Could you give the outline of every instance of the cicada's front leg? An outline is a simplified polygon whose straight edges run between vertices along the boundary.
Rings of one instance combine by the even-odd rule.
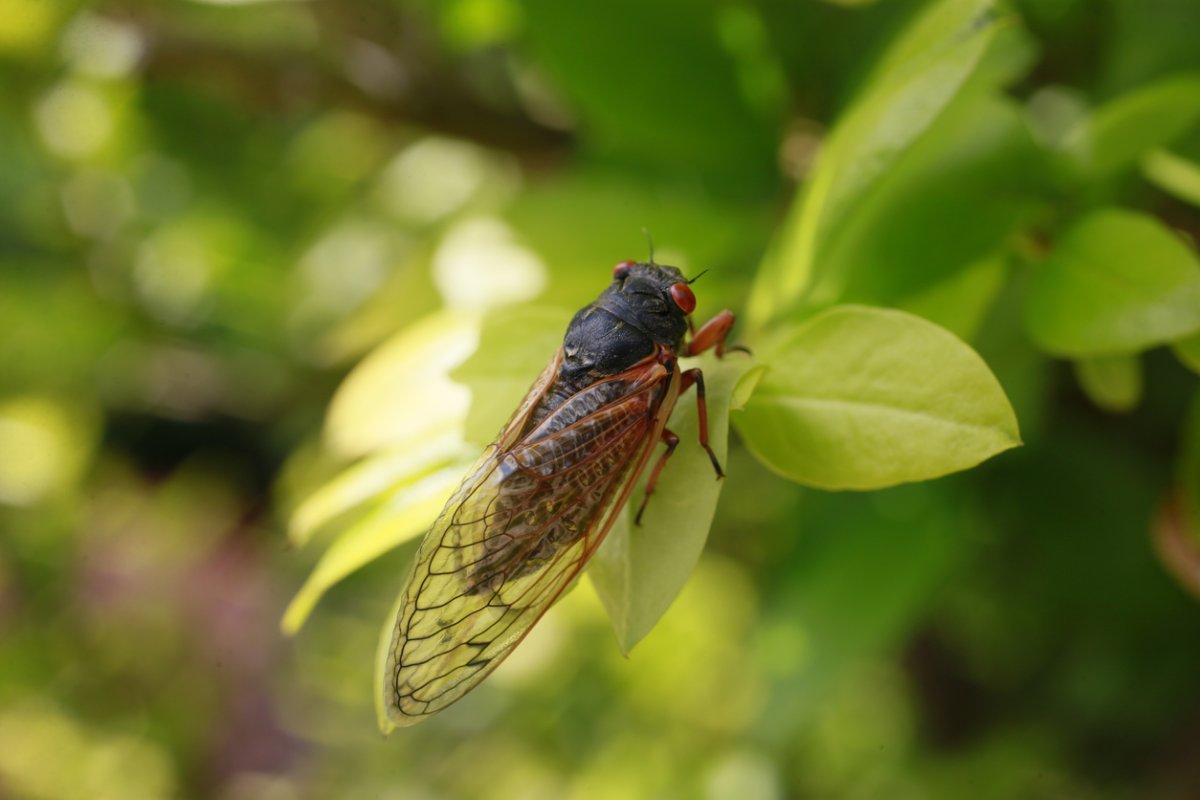
[[[718,460],[709,443],[709,438],[705,384],[701,368],[693,368],[682,372],[681,377],[680,394],[695,384],[698,416],[699,438],[700,443],[707,453],[713,466],[718,480],[724,478],[724,472]]]
[[[725,352],[725,341],[735,322],[735,318],[732,312],[728,310],[723,310],[691,334],[689,341],[685,348],[684,356],[694,356],[714,348],[717,356],[722,357]],[[739,346],[731,349],[746,351],[746,348]]]
[[[683,356],[693,356],[713,349],[718,357],[723,356],[726,350],[725,341],[736,320],[731,310],[723,310],[697,330],[692,330],[690,316],[688,321],[690,334],[688,342],[683,349]],[[680,395],[695,385],[698,417],[699,441],[709,457],[718,480],[724,478],[724,471],[709,442],[709,434],[705,382],[701,368],[692,368],[681,372]],[[660,474],[679,443],[679,436],[664,427],[661,438],[666,448],[650,472],[642,502],[635,517],[635,524],[639,524],[647,503],[656,486]],[[738,346],[728,349],[748,352],[746,348]]]
[[[732,312],[726,309],[720,312],[692,334],[685,348],[684,356],[694,356],[713,349],[718,357],[723,357],[726,349],[725,341],[735,322],[735,318]],[[709,445],[709,437],[705,386],[702,371],[698,368],[692,368],[682,373],[681,394],[694,384],[696,391],[700,444],[707,452],[714,468],[718,480],[725,476],[719,461]],[[731,349],[749,352],[746,348],[738,346]]]

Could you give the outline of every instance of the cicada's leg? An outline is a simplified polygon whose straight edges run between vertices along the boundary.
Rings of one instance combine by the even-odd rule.
[[[735,322],[735,317],[731,311],[723,310],[694,332],[684,350],[686,356],[693,356],[714,348],[717,357],[722,357],[726,351],[725,341]],[[684,392],[694,384],[696,388],[700,443],[708,454],[718,479],[724,478],[724,473],[718,459],[709,444],[706,395],[703,374],[698,367],[683,372],[680,393]],[[748,352],[747,347],[735,346],[727,349]]]
[[[643,512],[651,495],[655,488],[659,476],[668,460],[680,442],[678,435],[664,427],[660,439],[667,445],[666,449],[657,461],[648,478],[643,499],[635,517],[635,524],[640,525]]]
[[[689,342],[683,349],[683,356],[693,356],[714,348],[717,356],[723,356],[726,350],[725,341],[736,320],[731,310],[723,310],[697,330],[693,330],[690,316],[688,320]],[[699,433],[699,440],[709,457],[718,480],[725,477],[721,464],[709,443],[708,418],[705,386],[702,369],[692,368],[681,373],[680,395],[694,385],[696,389]],[[645,495],[635,517],[635,524],[640,524],[643,512],[665,465],[680,441],[676,433],[664,428],[660,438],[668,446],[654,466],[647,480]],[[727,349],[749,352],[746,348],[738,346]]]
[[[700,443],[707,453],[715,471],[718,480],[724,478],[724,473],[719,461],[709,443],[707,409],[703,372],[698,368],[692,368],[681,373],[680,394],[694,385],[696,387],[699,435]],[[667,446],[651,471],[647,480],[645,494],[635,517],[635,524],[640,525],[643,512],[651,495],[655,488],[662,470],[680,442],[678,435],[664,427],[660,438]]]
[[[718,460],[709,443],[709,436],[705,385],[702,371],[698,368],[693,368],[682,372],[681,377],[680,393],[684,392],[694,384],[696,388],[696,395],[698,416],[699,438],[700,443],[707,453],[715,471],[718,480],[724,477],[724,472]]]
[[[723,356],[725,351],[725,340],[735,322],[735,318],[732,312],[728,310],[723,310],[703,325],[691,335],[684,352],[684,356],[694,356],[713,348],[718,357]],[[738,347],[733,349],[746,349]]]

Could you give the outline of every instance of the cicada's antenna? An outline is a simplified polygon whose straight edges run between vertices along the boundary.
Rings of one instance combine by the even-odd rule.
[[[690,285],[696,281],[711,269],[705,269],[692,278],[685,282]]]
[[[642,231],[646,238],[648,243],[649,253],[649,263],[652,267],[655,265],[654,258],[654,247],[652,237],[650,233],[646,227],[642,227]]]

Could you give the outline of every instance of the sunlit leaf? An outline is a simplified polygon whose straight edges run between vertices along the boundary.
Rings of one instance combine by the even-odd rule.
[[[768,370],[767,366],[760,364],[750,368],[738,381],[734,387],[730,401],[730,409],[735,410],[742,410],[751,397],[756,387]]]
[[[346,470],[308,496],[295,510],[289,522],[289,538],[297,547],[306,544],[320,528],[345,513],[387,492],[415,479],[464,451],[461,433],[452,430],[410,447],[385,451],[365,459]]]
[[[1078,381],[1091,400],[1099,407],[1109,412],[1126,412],[1136,407],[1142,395],[1142,374],[1140,362],[1136,355],[1118,355],[1114,356],[1101,356],[1081,359],[1075,363],[1075,370]]]
[[[1109,208],[1092,214],[1063,234],[1047,261],[1037,266],[1030,280],[1026,310],[1026,325],[1034,341],[1045,350],[1058,355],[1082,356],[1132,353],[1200,331],[1200,267],[1195,254],[1178,236],[1151,216]]]
[[[526,306],[499,310],[485,318],[479,337],[479,345],[473,354],[451,373],[452,379],[470,389],[471,402],[465,425],[465,438],[482,446],[493,440],[542,370],[553,358],[560,347],[572,314],[565,308]]]
[[[703,550],[724,482],[716,480],[712,463],[698,443],[698,425],[694,389],[680,397],[668,425],[682,440],[665,468],[644,513],[641,526],[631,524],[632,515],[643,497],[643,486],[634,491],[624,516],[616,523],[587,571],[612,621],[621,650],[626,654],[652,629],[682,589]],[[705,376],[710,444],[721,462],[726,463],[729,404],[735,385],[756,363],[747,355],[734,352],[721,359],[707,355],[698,360]],[[681,366],[686,369],[692,362],[684,362]]]
[[[837,306],[797,325],[762,356],[769,369],[746,406],[733,420],[749,449],[770,468],[800,483],[826,488],[868,489],[935,477],[970,467],[1020,443],[1017,422],[1002,388],[980,357],[966,344],[938,326],[904,312],[856,306]]]
[[[997,28],[990,0],[944,0],[932,6],[904,31],[881,60],[853,106],[844,114],[826,141],[801,200],[796,201],[778,239],[756,278],[748,310],[751,324],[761,326],[795,303],[812,281],[819,249],[828,233],[902,153],[939,116],[978,65]]]
[[[421,478],[395,491],[375,510],[339,534],[322,556],[302,587],[290,603],[283,616],[282,629],[287,633],[295,633],[304,623],[319,600],[329,588],[356,570],[427,530],[462,479],[474,456],[453,460]]]
[[[474,351],[478,341],[479,320],[471,316],[443,313],[430,315],[406,328],[373,352],[348,375],[331,402],[326,423],[326,440],[333,450],[343,456],[354,456],[394,447],[406,447],[462,428],[470,400],[468,391],[450,379],[449,373]]]

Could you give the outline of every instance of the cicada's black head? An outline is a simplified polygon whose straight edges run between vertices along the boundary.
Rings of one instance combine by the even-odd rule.
[[[678,269],[657,264],[642,264],[635,261],[622,261],[613,268],[613,282],[596,303],[602,307],[614,311],[620,318],[636,325],[655,342],[678,350],[683,343],[683,337],[687,330],[687,317],[696,307],[696,297],[683,274]]]
[[[572,384],[593,377],[616,374],[652,354],[656,345],[663,345],[680,352],[688,328],[687,317],[695,308],[695,298],[684,275],[675,267],[629,261],[622,261],[613,268],[613,281],[597,300],[579,312],[571,323],[564,341],[564,375]]]

